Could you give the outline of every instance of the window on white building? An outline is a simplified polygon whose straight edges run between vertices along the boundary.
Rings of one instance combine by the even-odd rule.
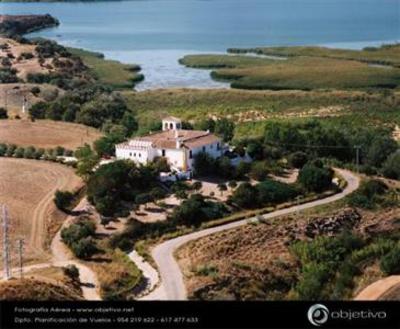
[[[204,145],[202,148],[203,153],[204,152],[206,151],[206,147]]]
[[[166,153],[164,149],[162,151],[162,156],[165,157]]]
[[[220,148],[220,143],[218,141],[217,145],[217,149],[220,150],[221,146]]]
[[[189,158],[192,159],[193,158],[193,154],[191,149],[189,152]]]

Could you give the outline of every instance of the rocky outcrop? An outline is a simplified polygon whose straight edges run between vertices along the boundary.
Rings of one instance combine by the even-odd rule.
[[[0,34],[16,35],[20,35],[28,33],[50,27],[59,26],[59,21],[55,18],[48,14],[44,15],[0,15]]]
[[[306,221],[301,221],[294,224],[290,224],[282,228],[277,234],[281,237],[285,239],[285,245],[289,245],[294,242],[300,240],[311,240],[318,236],[323,235],[334,236],[347,229],[350,230],[358,225],[362,217],[355,209],[347,208],[331,216],[325,217],[319,217]]]

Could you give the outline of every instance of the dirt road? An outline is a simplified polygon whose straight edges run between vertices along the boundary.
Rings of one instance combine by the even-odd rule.
[[[99,285],[96,274],[87,266],[78,261],[62,241],[61,238],[60,233],[62,229],[70,224],[72,220],[72,216],[69,216],[52,241],[51,245],[52,261],[42,263],[25,266],[23,269],[25,273],[38,269],[49,267],[64,267],[70,265],[75,265],[79,271],[79,277],[81,284],[82,293],[85,300],[101,300],[98,290],[99,290]],[[87,200],[83,199],[74,210],[79,211],[84,210],[87,206]],[[11,273],[15,274],[19,272],[19,268],[13,268]],[[0,275],[3,276],[1,271]]]
[[[151,253],[158,267],[161,278],[161,285],[143,299],[150,300],[183,300],[187,299],[186,289],[184,285],[183,276],[178,264],[174,257],[174,253],[179,247],[188,242],[211,234],[248,224],[249,220],[247,219],[220,226],[203,230],[179,237],[165,242],[155,247]],[[298,211],[311,208],[333,202],[343,198],[353,192],[359,187],[360,179],[347,170],[335,169],[347,182],[346,188],[341,192],[332,196],[319,200],[288,208],[279,210],[262,216],[267,219],[289,214]]]

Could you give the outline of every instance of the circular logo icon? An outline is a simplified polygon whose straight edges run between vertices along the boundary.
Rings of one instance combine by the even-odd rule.
[[[327,307],[321,304],[314,304],[309,308],[308,313],[308,318],[311,323],[315,326],[319,326],[327,322],[329,314],[329,311]]]

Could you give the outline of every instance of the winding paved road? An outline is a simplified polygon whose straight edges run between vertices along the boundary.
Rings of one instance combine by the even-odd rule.
[[[211,228],[175,238],[164,242],[153,249],[152,255],[158,267],[161,278],[161,284],[151,293],[141,300],[183,300],[187,299],[187,295],[182,273],[177,262],[174,257],[174,252],[182,245],[205,236],[226,230],[232,229],[244,225],[248,223],[250,219],[246,219],[224,225]],[[263,215],[264,219],[268,219],[285,215],[298,211],[307,209],[333,202],[343,198],[354,191],[359,187],[360,179],[348,170],[336,169],[334,170],[343,177],[347,182],[347,186],[342,192],[326,198],[280,210]]]

